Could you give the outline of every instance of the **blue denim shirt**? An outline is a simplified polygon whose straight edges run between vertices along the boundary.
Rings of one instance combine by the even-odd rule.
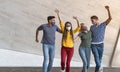
[[[100,25],[96,26],[97,25],[93,25],[90,27],[90,31],[92,32],[92,42],[103,42],[104,40],[105,31],[106,27],[106,24],[102,23]]]
[[[41,42],[41,43],[46,44],[50,44],[54,45],[55,43],[55,35],[56,31],[60,31],[60,30],[56,25],[48,26],[48,24],[44,24],[40,26],[39,25],[38,30],[43,30],[43,36]]]

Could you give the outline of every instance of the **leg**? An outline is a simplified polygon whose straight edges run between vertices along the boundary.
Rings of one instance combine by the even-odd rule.
[[[87,65],[87,70],[90,66],[90,62],[91,50],[90,48],[86,48],[86,53],[85,51],[86,55]]]
[[[102,60],[104,48],[104,44],[102,43],[103,44],[99,44],[99,50],[98,48],[99,55],[100,63],[102,63]]]
[[[54,45],[50,45],[49,54],[49,58],[48,71],[46,72],[52,72],[52,68],[54,59],[55,51],[55,46]]]
[[[49,53],[49,48],[47,44],[43,44],[43,54],[44,58],[43,65],[43,72],[47,72],[48,62],[49,55],[48,51]]]
[[[82,72],[87,72],[87,61],[85,53],[85,48],[81,47],[79,49],[79,54],[82,60],[83,64],[83,68]]]
[[[61,49],[61,70],[64,70],[65,69],[65,65],[66,55],[66,50],[63,46]]]
[[[99,44],[98,52],[99,52],[100,65],[99,71],[103,71],[103,68],[101,66],[103,54],[104,48],[104,44],[102,43],[103,44]]]
[[[95,72],[98,72],[100,67],[100,62],[98,50],[98,45],[94,44],[92,44],[91,49],[92,47],[92,52],[94,56],[95,62],[96,63]]]
[[[69,48],[71,49],[67,49],[67,57],[66,68],[66,72],[70,72],[70,63],[73,56],[74,50],[74,48]]]

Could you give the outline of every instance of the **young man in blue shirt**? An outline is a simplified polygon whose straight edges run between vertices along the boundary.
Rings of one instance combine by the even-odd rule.
[[[92,33],[92,45],[91,45],[93,56],[94,54],[95,64],[96,62],[95,72],[101,72],[101,65],[102,59],[104,48],[104,38],[106,26],[109,24],[112,19],[109,8],[109,6],[105,6],[106,9],[108,13],[108,19],[105,21],[101,23],[99,23],[99,21],[98,17],[94,15],[95,16],[91,16],[91,21],[93,25],[91,26],[90,30]]]
[[[44,57],[43,66],[43,72],[52,72],[52,68],[55,52],[55,35],[56,31],[60,32],[61,34],[61,30],[55,25],[55,16],[48,16],[47,21],[48,19],[48,23],[40,25],[37,29],[36,32],[36,42],[39,42],[38,37],[39,30],[40,32],[42,30],[43,31],[43,35],[41,43],[43,44],[43,53]]]

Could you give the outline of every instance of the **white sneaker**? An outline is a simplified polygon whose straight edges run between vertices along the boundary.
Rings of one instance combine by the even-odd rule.
[[[100,67],[99,72],[103,72],[103,67]]]
[[[60,70],[60,72],[65,72],[65,70]]]

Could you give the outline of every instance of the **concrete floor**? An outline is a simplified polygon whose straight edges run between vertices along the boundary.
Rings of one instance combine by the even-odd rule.
[[[63,22],[70,21],[75,29],[77,24],[75,20],[73,20],[72,16],[78,16],[79,20],[79,21],[84,23],[89,27],[92,25],[90,19],[90,18],[92,15],[96,15],[99,17],[100,21],[101,22],[105,21],[108,17],[106,9],[104,7],[105,5],[109,5],[112,16],[112,20],[108,26],[107,27],[105,35],[105,45],[103,57],[103,65],[108,66],[110,61],[111,56],[113,51],[114,46],[118,32],[120,24],[120,0],[50,0],[52,1],[48,0],[0,0],[0,48],[3,49],[12,50],[14,51],[27,53],[34,54],[38,55],[43,56],[42,48],[42,44],[38,43],[35,42],[35,33],[38,26],[47,22],[46,18],[48,17],[46,16],[52,15],[56,16],[56,25],[60,26],[59,25],[58,19],[55,12],[54,11],[57,7],[60,11],[60,15]],[[61,42],[61,38],[62,38],[61,34],[57,33],[56,34],[56,51],[55,58],[60,58]],[[116,50],[117,51],[113,59],[113,66],[119,66],[120,68],[120,48],[120,44],[117,45],[119,45]],[[74,46],[75,50],[74,52],[73,61],[78,61],[82,63],[79,56],[78,49],[80,44],[80,40],[78,40],[75,44]],[[39,40],[41,40],[43,35],[43,32],[40,32],[39,35]],[[92,55],[91,58],[91,64],[94,64],[94,59]],[[76,37],[77,33],[75,36]],[[10,59],[5,59],[8,60]],[[2,62],[1,60],[1,62],[0,65]]]
[[[0,72],[42,72],[42,68],[40,67],[0,67]],[[104,68],[104,70],[103,68],[104,72],[120,72],[120,68]],[[71,72],[81,72],[82,68],[74,67],[72,69],[71,67]],[[57,68],[53,68],[53,72],[59,72],[60,68],[58,66]],[[94,72],[94,68],[90,68],[88,72]]]

